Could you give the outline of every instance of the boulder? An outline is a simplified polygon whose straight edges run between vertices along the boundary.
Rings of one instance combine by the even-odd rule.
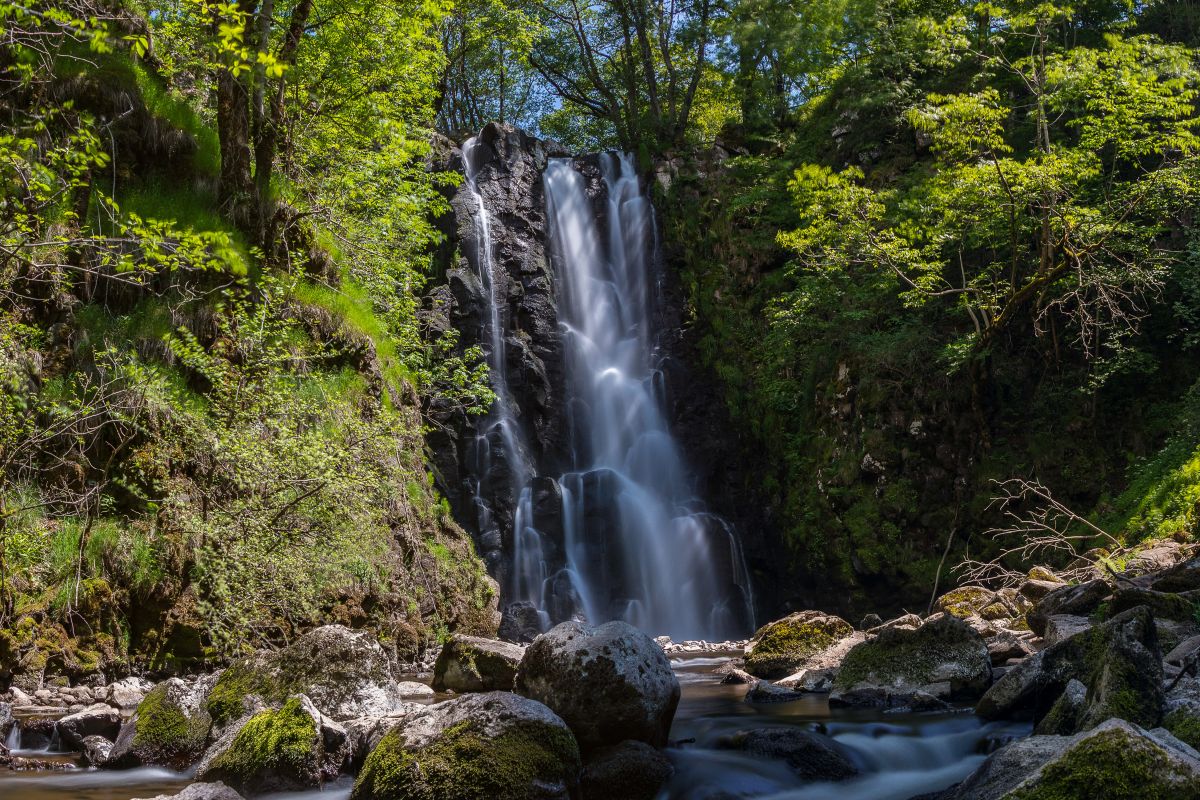
[[[0,741],[6,739],[9,732],[16,723],[12,711],[12,704],[0,701]]]
[[[376,747],[386,733],[399,724],[409,715],[425,710],[428,706],[413,703],[408,713],[391,715],[384,717],[362,717],[346,721],[343,725],[347,733],[349,742],[349,756],[347,765],[350,771],[355,772],[359,770],[368,754]]]
[[[1194,557],[1160,573],[1150,581],[1148,588],[1161,592],[1177,593],[1191,591],[1200,590],[1200,557]]]
[[[1021,595],[1029,601],[1035,604],[1050,593],[1060,588],[1064,585],[1061,581],[1051,581],[1032,579],[1027,579],[1019,585],[1018,590]]]
[[[630,740],[597,750],[584,765],[580,778],[580,792],[582,800],[655,800],[661,788],[672,776],[674,769],[669,759],[659,751],[644,742]]]
[[[1007,745],[992,756],[950,794],[952,800],[1051,800],[1059,798],[1088,798],[1092,800],[1128,800],[1133,797],[1148,800],[1200,800],[1200,755],[1161,731],[1148,731],[1122,720],[1112,719],[1091,730],[1071,736],[1036,736]]]
[[[842,618],[815,611],[800,611],[762,627],[755,634],[746,651],[745,667],[748,672],[762,678],[775,679],[790,675],[807,666],[808,659],[826,650],[854,632],[854,628]]]
[[[847,780],[859,774],[851,750],[830,737],[797,727],[783,727],[761,728],[742,731],[720,741],[718,746],[724,749],[738,750],[757,757],[785,761],[798,778],[806,782]]]
[[[944,614],[930,620],[916,630],[893,628],[885,630],[875,638],[857,645],[845,657],[834,683],[834,693],[839,696],[866,691],[870,693],[881,692],[883,697],[911,695],[922,692],[941,699],[971,699],[983,693],[991,682],[991,663],[987,647],[978,633],[966,623],[950,615]]]
[[[390,730],[368,756],[353,789],[351,800],[567,800],[574,790],[581,764],[578,746],[567,724],[543,704],[504,691],[467,695],[426,708]]]
[[[1087,687],[1075,679],[1071,679],[1058,699],[1037,725],[1034,732],[1039,735],[1071,735],[1080,730],[1086,707]]]
[[[1193,654],[1200,653],[1200,634],[1183,640],[1164,656],[1164,662],[1170,664],[1182,666]],[[3,714],[0,710],[0,725],[2,725]]]
[[[255,694],[268,704],[281,704],[290,696],[304,694],[324,713],[336,720],[365,716],[385,716],[401,703],[393,663],[373,636],[338,625],[329,625],[312,630],[278,651],[261,651],[236,661],[222,673],[209,694],[206,705],[214,723],[221,725],[243,714],[243,699]]]
[[[680,696],[680,686],[661,648],[645,634],[625,622],[613,621],[595,628],[576,621],[568,621],[539,636],[526,650],[516,681],[516,692],[545,704],[568,723],[584,753],[628,739],[643,741],[655,746],[664,746]]]
[[[213,722],[204,706],[202,689],[190,686],[178,678],[171,678],[153,688],[138,705],[134,714],[121,728],[106,766],[125,768],[144,765],[159,765],[181,770],[191,766],[203,753]]]
[[[527,601],[520,601],[509,605],[503,611],[498,633],[500,639],[510,642],[525,644],[532,642],[544,629],[541,614],[533,604]]]
[[[57,729],[60,741],[64,747],[73,751],[81,750],[84,739],[91,736],[101,736],[111,740],[116,738],[121,728],[121,720],[119,712],[107,704],[101,703],[89,706],[82,710],[61,718],[57,723]]]
[[[432,686],[435,691],[476,692],[500,690],[511,691],[525,648],[511,643],[469,636],[453,634],[443,646],[435,663]]]
[[[1200,589],[1181,593],[1164,592],[1133,586],[1123,586],[1114,591],[1108,606],[1108,613],[1114,615],[1135,606],[1144,605],[1149,608],[1157,620],[1195,621],[1197,607],[1200,602]]]
[[[335,779],[350,756],[349,736],[344,728],[321,714],[309,698],[299,695],[289,698],[279,709],[264,709],[230,726],[204,756],[196,772],[197,779],[208,782],[223,782],[246,794],[304,789],[319,786],[325,781]]]
[[[1046,623],[1049,617],[1055,615],[1090,615],[1111,592],[1109,585],[1103,580],[1095,579],[1076,585],[1065,585],[1051,592],[1041,599],[1026,615],[1026,620],[1031,630],[1039,636],[1044,635]]]
[[[1010,631],[1003,630],[990,637],[984,638],[992,666],[1004,665],[1011,659],[1022,659],[1032,654],[1034,650],[1026,641]]]
[[[986,608],[996,603],[999,597],[996,592],[981,586],[968,585],[956,588],[938,597],[935,603],[935,610],[961,618],[979,614]]]
[[[114,744],[110,739],[97,735],[84,737],[79,746],[81,756],[82,766],[101,767],[107,764],[110,759]]]
[[[220,782],[214,783],[195,783],[190,785],[177,794],[169,795],[159,795],[146,800],[245,800],[240,793]]]
[[[423,697],[432,698],[435,693],[432,687],[424,683],[417,681],[401,681],[396,685],[396,690],[400,697],[406,698]]]
[[[1050,616],[1047,620],[1043,635],[1044,645],[1048,647],[1089,629],[1095,625],[1089,618],[1080,616],[1062,614]]]
[[[1183,675],[1167,693],[1164,705],[1163,727],[1176,737],[1194,748],[1200,749],[1200,680],[1193,676]]]
[[[857,629],[864,632],[880,625],[884,622],[878,614],[870,613],[863,617],[858,624]]]
[[[109,684],[105,691],[105,702],[117,709],[125,710],[137,707],[154,686],[152,682],[136,677],[130,677]]]
[[[867,634],[860,632],[854,632],[826,649],[814,654],[804,661],[805,666],[796,672],[776,681],[781,686],[811,692],[829,692],[846,655],[857,645],[867,640]]]
[[[1079,718],[1080,729],[1086,730],[1113,716],[1149,727],[1158,724],[1163,700],[1161,655],[1152,616],[1144,606],[1126,611],[1106,622],[1049,647],[1013,668],[988,690],[977,705],[977,713],[987,718],[1002,718],[1022,710],[1031,710],[1039,721],[1058,700],[1073,678],[1086,687],[1086,706]]]

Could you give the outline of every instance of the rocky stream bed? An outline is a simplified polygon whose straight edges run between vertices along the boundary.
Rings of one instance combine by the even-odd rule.
[[[850,623],[816,611],[797,612],[761,628],[750,642],[714,644],[654,640],[624,623],[565,622],[540,635],[513,624],[504,629],[523,644],[454,635],[418,675],[404,675],[370,634],[335,626],[319,628],[278,651],[255,653],[217,673],[152,681],[130,676],[105,685],[10,688],[0,709],[0,796],[14,800],[171,798],[231,800],[238,797],[339,798],[595,798],[929,800],[1105,798],[1200,799],[1200,614],[1200,557],[1180,547],[1133,562],[1127,571],[1069,585],[1047,570],[1035,570],[1020,588],[961,587],[940,597],[935,614]]]

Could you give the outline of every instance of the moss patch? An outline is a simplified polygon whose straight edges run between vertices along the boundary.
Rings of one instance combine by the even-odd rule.
[[[368,758],[352,793],[352,800],[473,800],[486,797],[490,800],[526,800],[537,783],[573,783],[580,766],[580,755],[574,738],[567,729],[533,723],[519,723],[494,738],[483,737],[469,721],[448,728],[434,743],[418,751],[408,750],[403,736],[397,728],[389,732]]]
[[[176,758],[189,758],[203,749],[208,732],[208,719],[201,713],[189,718],[175,701],[170,698],[168,684],[161,684],[148,693],[137,708],[137,721],[133,744],[135,749],[152,749],[169,760]]]
[[[1177,709],[1167,714],[1163,721],[1163,726],[1177,738],[1194,748],[1200,749],[1200,716],[1183,709]]]
[[[212,769],[228,782],[239,787],[256,787],[267,775],[274,774],[296,782],[299,786],[314,785],[320,777],[313,774],[316,770],[319,733],[313,720],[303,709],[299,699],[291,698],[279,709],[260,712],[247,721],[235,737],[229,749],[213,762]]]
[[[835,688],[845,691],[863,684],[913,688],[940,681],[950,681],[952,693],[964,695],[985,690],[990,679],[990,659],[980,637],[965,623],[946,615],[915,630],[891,628],[884,631],[876,638],[855,646],[845,657],[835,682]]]

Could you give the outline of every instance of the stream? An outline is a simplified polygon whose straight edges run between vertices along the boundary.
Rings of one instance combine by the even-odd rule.
[[[722,684],[716,670],[734,656],[706,656],[675,658],[671,662],[683,688],[681,701],[672,727],[671,740],[678,744],[667,751],[676,771],[659,800],[730,800],[735,797],[767,800],[900,800],[943,789],[967,777],[997,746],[1031,733],[1028,723],[985,723],[966,709],[939,713],[895,714],[872,710],[830,709],[824,694],[814,694],[790,703],[748,704],[743,699],[748,686]],[[75,768],[64,771],[14,772],[0,770],[0,797],[4,800],[127,800],[177,792],[189,783],[188,775],[154,767],[115,771]],[[801,784],[784,763],[719,748],[720,741],[742,729],[794,725],[825,732],[853,751],[861,776],[845,782]],[[353,781],[348,776],[321,790],[264,795],[259,800],[343,800],[349,796]],[[13,754],[74,764],[74,756],[43,750],[15,750]]]

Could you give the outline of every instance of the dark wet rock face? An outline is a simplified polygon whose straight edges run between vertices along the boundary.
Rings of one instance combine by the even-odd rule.
[[[610,622],[595,628],[576,622],[566,622],[548,631],[527,648],[517,678],[517,692],[547,705],[569,725],[584,752],[634,739],[659,747],[664,746],[680,696],[680,686],[662,649],[644,633],[623,622]]]
[[[612,800],[617,797],[626,800],[653,800],[658,796],[660,788],[669,780],[674,771],[672,764],[661,752],[643,742],[637,741],[625,741],[617,745],[600,749],[593,754],[584,765],[580,781],[581,800]]]
[[[783,760],[796,775],[805,782],[846,780],[860,774],[853,760],[852,751],[829,736],[795,727],[754,729],[740,732],[720,743],[723,748],[737,750],[762,758]]]
[[[477,188],[490,215],[494,295],[503,299],[500,316],[508,386],[529,463],[544,465],[544,471],[558,475],[566,459],[565,377],[552,268],[546,249],[546,223],[542,173],[549,158],[569,156],[566,150],[505,125],[490,124],[481,131],[472,155]],[[429,437],[439,477],[458,519],[473,533],[492,575],[503,584],[517,497],[513,485],[511,459],[490,419],[472,419],[456,409],[435,406],[427,410],[439,424]],[[487,326],[491,299],[479,274],[475,197],[465,184],[448,191],[452,211],[438,222],[447,239],[437,256],[445,281],[431,292],[425,318],[432,331],[457,329],[460,350],[476,345],[491,347]],[[444,154],[442,169],[463,173],[463,152],[455,147]],[[478,474],[477,465],[486,464],[486,474]],[[476,508],[476,480],[481,506]]]

